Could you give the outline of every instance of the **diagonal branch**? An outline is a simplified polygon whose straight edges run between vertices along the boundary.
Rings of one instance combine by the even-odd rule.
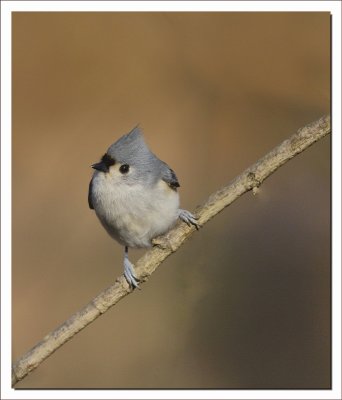
[[[330,121],[330,116],[324,116],[318,120],[300,129],[291,137],[283,142],[245,171],[229,184],[211,195],[205,204],[197,210],[196,214],[199,224],[202,226],[208,221],[243,194],[251,190],[256,191],[263,181],[285,163],[331,132]],[[84,308],[77,312],[60,326],[46,336],[35,346],[14,363],[12,369],[12,382],[13,386],[30,372],[36,368],[48,357],[77,333],[83,329],[125,296],[132,292],[124,277],[120,276],[113,285],[107,288],[87,304]],[[194,226],[190,227],[183,223],[179,223],[175,228],[161,238],[159,245],[148,251],[137,263],[135,268],[137,277],[143,282],[147,281],[149,277],[164,260],[181,246],[195,231]]]

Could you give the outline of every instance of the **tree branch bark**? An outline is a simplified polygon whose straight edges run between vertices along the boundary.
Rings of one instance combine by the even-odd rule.
[[[256,190],[262,182],[286,162],[331,132],[330,121],[330,116],[324,116],[318,120],[300,129],[292,136],[283,142],[245,171],[229,184],[211,195],[205,204],[197,210],[196,214],[199,224],[202,226],[208,221],[243,194],[251,190]],[[92,300],[82,309],[73,315],[59,327],[47,335],[36,345],[13,364],[12,369],[12,385],[23,379],[27,374],[35,369],[48,357],[77,333],[83,329],[120,300],[132,292],[124,277],[120,276],[113,285],[107,288]],[[157,246],[146,252],[144,256],[140,258],[135,267],[137,277],[143,282],[147,281],[149,277],[164,260],[181,246],[196,230],[193,226],[189,227],[184,223],[179,223],[176,227],[161,238],[161,245]]]

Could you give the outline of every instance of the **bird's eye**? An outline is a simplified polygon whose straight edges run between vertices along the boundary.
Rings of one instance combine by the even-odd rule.
[[[120,166],[119,170],[122,174],[126,174],[129,170],[129,166],[128,164],[124,164]]]

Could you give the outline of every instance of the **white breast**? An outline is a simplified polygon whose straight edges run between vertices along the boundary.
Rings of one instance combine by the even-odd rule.
[[[163,181],[161,181],[153,187],[147,188],[138,184],[130,185],[123,183],[114,184],[105,173],[94,174],[92,192],[92,200],[95,211],[102,224],[110,235],[121,244],[131,247],[151,247],[151,239],[168,231],[175,222],[178,216],[179,200],[179,196],[177,192],[173,190]]]

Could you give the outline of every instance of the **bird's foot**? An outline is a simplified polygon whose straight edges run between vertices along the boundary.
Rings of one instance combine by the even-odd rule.
[[[199,229],[199,225],[195,216],[190,212],[186,210],[180,209],[179,209],[178,213],[179,211],[178,217],[183,221],[189,226],[194,225],[197,230]]]
[[[134,265],[133,265],[127,257],[125,257],[124,260],[124,275],[128,283],[134,289],[136,288],[140,289],[139,284],[139,280],[135,275]]]

